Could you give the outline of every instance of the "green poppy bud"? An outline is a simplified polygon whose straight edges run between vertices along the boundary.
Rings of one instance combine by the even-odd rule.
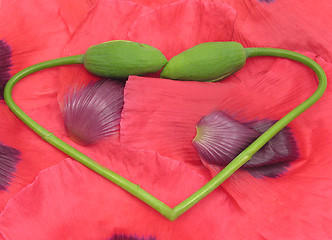
[[[167,62],[166,57],[157,49],[146,44],[141,44],[136,42],[121,40],[115,40],[92,46],[88,49],[84,55],[84,65],[87,70],[95,75],[119,79],[124,79],[131,75],[143,75],[149,73],[158,72]]]
[[[242,68],[246,61],[246,54],[242,45],[236,42],[207,42],[195,46],[173,57],[166,65],[161,73],[162,78],[181,80],[207,81],[212,82],[220,80],[228,76]]]

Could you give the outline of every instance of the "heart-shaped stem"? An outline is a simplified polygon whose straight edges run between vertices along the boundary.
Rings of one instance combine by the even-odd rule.
[[[320,98],[326,89],[327,81],[326,76],[322,68],[313,60],[301,54],[294,52],[281,49],[265,48],[246,48],[247,57],[264,56],[272,56],[286,58],[297,61],[306,65],[315,71],[318,77],[319,81],[318,87],[314,94],[280,120],[264,133],[247,148],[242,152],[217,175],[211,180],[188,198],[173,208],[171,208],[135,184],[99,164],[93,160],[61,140],[48,131],[33,120],[16,105],[12,98],[12,90],[16,83],[21,79],[37,71],[56,66],[72,64],[83,64],[83,55],[70,56],[47,61],[31,66],[19,72],[10,79],[7,84],[4,91],[4,98],[11,111],[43,139],[66,154],[97,173],[124,189],[156,210],[170,220],[174,220],[214,190],[221,184],[246,162],[266,143],[282,129],[294,119],[311,106]]]

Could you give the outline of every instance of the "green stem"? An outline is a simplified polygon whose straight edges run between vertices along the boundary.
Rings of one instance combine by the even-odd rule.
[[[4,91],[4,97],[6,102],[9,107],[21,120],[46,141],[52,145],[84,165],[127,191],[147,204],[159,212],[169,220],[174,220],[214,190],[221,184],[246,162],[263,146],[282,129],[294,119],[311,106],[320,98],[326,89],[327,81],[326,76],[322,68],[316,62],[301,54],[294,52],[281,49],[265,48],[245,48],[247,57],[264,56],[272,56],[286,58],[302,63],[314,70],[318,77],[319,81],[318,87],[314,94],[305,101],[290,112],[276,123],[247,148],[242,152],[217,175],[200,189],[194,193],[188,198],[172,209],[168,206],[153,196],[142,189],[140,187],[101,165],[64,142],[39,125],[26,114],[16,105],[11,96],[14,85],[22,78],[37,71],[56,66],[71,64],[79,64],[83,63],[83,55],[60,58],[40,63],[27,68],[21,71],[12,77],[7,84]]]
[[[301,54],[283,49],[267,48],[245,48],[247,58],[259,56],[272,56],[290,59],[304,64],[312,69],[317,75],[319,82],[318,86],[315,92],[306,100],[295,108],[272,126],[250,145],[244,150],[230,163],[210,181],[195,193],[174,208],[179,215],[186,211],[210,193],[223,183],[230,176],[244,164],[251,159],[251,157],[273,137],[288,124],[298,116],[310,107],[322,96],[325,91],[327,84],[327,79],[324,71],[318,63],[307,57]]]

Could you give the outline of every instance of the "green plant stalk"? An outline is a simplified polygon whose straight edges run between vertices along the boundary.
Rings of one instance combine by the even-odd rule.
[[[264,56],[272,56],[286,58],[302,63],[314,70],[319,80],[319,84],[317,89],[312,96],[298,106],[277,122],[241,153],[218,174],[211,180],[188,198],[173,208],[171,208],[135,184],[99,164],[93,160],[72,147],[55,136],[37,123],[21,110],[15,103],[12,98],[12,91],[15,84],[24,77],[41,70],[52,67],[71,64],[83,64],[83,55],[79,55],[55,59],[33,65],[21,71],[12,77],[8,82],[4,91],[4,98],[7,104],[14,114],[19,118],[36,133],[41,136],[41,138],[95,172],[119,186],[138,198],[170,220],[174,220],[177,218],[214,190],[228,178],[245,163],[263,146],[282,129],[294,119],[311,106],[320,98],[326,89],[327,81],[325,73],[321,67],[316,62],[301,54],[287,50],[270,48],[245,48],[247,57]]]

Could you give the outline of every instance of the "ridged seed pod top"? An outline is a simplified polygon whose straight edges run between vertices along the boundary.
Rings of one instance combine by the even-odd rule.
[[[228,76],[242,68],[246,61],[246,54],[242,45],[236,42],[207,42],[195,46],[173,57],[166,65],[161,73],[161,77],[178,80],[208,81],[212,81],[211,82],[220,80]]]
[[[121,79],[124,79],[131,75],[142,75],[159,71],[167,62],[167,60],[163,54],[157,49],[148,45],[130,41],[120,40],[115,40],[95,45],[89,48],[84,55],[84,65],[87,70],[92,73],[99,76]]]

